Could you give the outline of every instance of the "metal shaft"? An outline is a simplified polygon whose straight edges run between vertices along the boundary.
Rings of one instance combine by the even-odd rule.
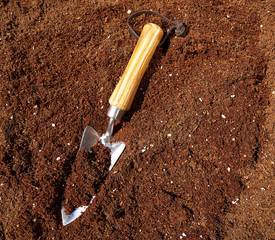
[[[106,133],[104,133],[100,139],[101,143],[105,146],[107,146],[111,141],[113,130],[115,120],[114,118],[110,118],[109,121],[108,127]]]
[[[107,115],[110,117],[108,127],[106,133],[104,133],[100,139],[101,143],[105,146],[106,146],[110,143],[112,139],[112,135],[114,126],[115,120],[119,120],[122,116],[124,111],[119,108],[116,107],[111,105],[108,111]]]

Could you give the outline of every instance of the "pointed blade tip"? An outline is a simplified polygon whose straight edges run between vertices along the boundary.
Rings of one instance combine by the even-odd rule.
[[[85,212],[88,207],[89,206],[82,206],[77,208],[69,215],[66,214],[65,211],[64,207],[62,205],[61,210],[62,222],[63,226],[65,226],[69,224],[79,217],[80,216],[81,216],[83,212]]]

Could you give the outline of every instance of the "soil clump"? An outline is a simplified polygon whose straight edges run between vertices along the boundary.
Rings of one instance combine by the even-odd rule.
[[[76,159],[72,166],[72,171],[71,175],[67,179],[65,191],[64,196],[64,207],[67,214],[70,214],[78,207],[90,205],[89,204],[91,200],[98,192],[102,183],[104,182],[109,172],[109,167],[111,163],[110,158],[110,151],[107,147],[103,147],[98,141],[97,143],[92,149],[91,153],[85,148],[80,149],[77,154]]]

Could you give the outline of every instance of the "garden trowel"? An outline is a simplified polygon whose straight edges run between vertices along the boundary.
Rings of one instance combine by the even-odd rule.
[[[111,163],[108,170],[111,170],[119,158],[125,147],[125,143],[121,142],[112,143],[112,137],[113,129],[115,121],[120,119],[124,112],[130,109],[131,106],[141,80],[157,47],[161,40],[163,35],[163,31],[157,24],[149,23],[144,26],[136,46],[127,66],[123,74],[109,100],[110,106],[108,111],[109,123],[106,133],[105,133],[100,137],[96,130],[89,126],[84,131],[79,149],[86,148],[89,152],[98,140],[105,147],[111,148]],[[64,226],[72,222],[82,214],[86,210],[88,206],[80,206],[73,211],[70,215],[67,215],[63,206],[61,208],[62,222]],[[93,196],[90,201],[90,205],[95,197]]]

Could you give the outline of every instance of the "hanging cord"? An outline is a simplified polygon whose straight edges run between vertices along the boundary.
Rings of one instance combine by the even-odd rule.
[[[166,40],[171,31],[175,30],[175,34],[180,37],[182,37],[186,36],[186,29],[183,23],[184,22],[179,21],[176,23],[172,21],[164,16],[157,12],[152,11],[148,10],[142,10],[144,11],[140,11],[136,12],[129,16],[129,17],[127,20],[127,25],[131,34],[132,34],[134,38],[138,40],[139,38],[139,36],[133,29],[130,25],[130,21],[135,18],[143,14],[154,15],[161,18],[162,19],[171,25],[171,26],[163,37],[161,41],[158,46],[162,46]]]

